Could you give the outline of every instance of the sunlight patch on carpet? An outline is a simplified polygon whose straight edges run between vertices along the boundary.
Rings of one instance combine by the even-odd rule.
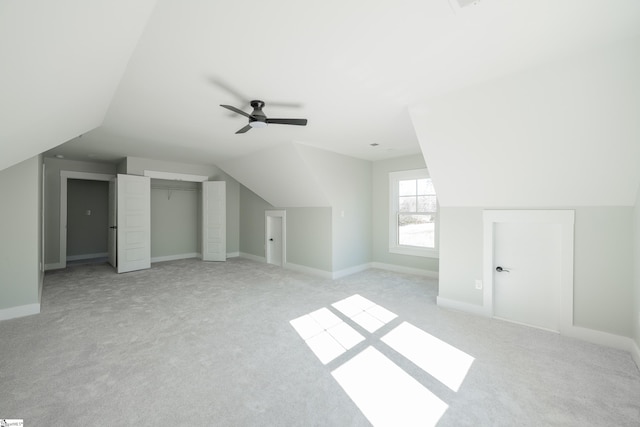
[[[383,342],[408,359],[429,374],[454,391],[458,391],[468,372],[474,360],[470,355],[418,328],[404,321],[403,323],[381,338]]]
[[[411,376],[373,347],[367,348],[333,371],[332,375],[358,407],[368,420],[375,426],[435,426],[449,406]]]

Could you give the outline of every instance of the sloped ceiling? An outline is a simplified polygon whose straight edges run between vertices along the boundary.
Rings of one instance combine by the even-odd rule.
[[[44,151],[46,156],[61,155],[75,160],[116,161],[126,156],[218,165],[295,142],[369,161],[421,152],[421,148],[407,106],[422,105],[450,93],[489,82],[573,54],[615,44],[640,34],[640,3],[636,0],[518,0],[482,0],[470,7],[458,10],[456,0],[339,1],[305,2],[278,0],[274,2],[189,0],[185,1],[63,0],[0,1],[0,84],[3,90],[0,99],[0,169]],[[246,118],[231,115],[218,104],[231,104],[249,111],[244,104],[252,98],[266,101],[265,113],[272,117],[304,117],[310,121],[307,127],[274,125],[237,136],[234,132],[246,124]],[[426,153],[430,168],[438,168]],[[297,180],[313,182],[313,177],[302,177]],[[315,204],[326,201],[300,199]]]
[[[640,181],[640,37],[626,42],[574,55],[432,101],[411,109],[414,126],[442,206],[532,207],[599,206],[633,206]]]
[[[223,170],[272,205],[276,207],[325,207],[332,206],[323,187],[317,179],[317,175],[310,170],[293,143],[285,143],[219,164]]]
[[[0,170],[47,150],[101,125],[133,51],[156,1],[144,0],[132,2],[125,0],[103,1],[44,0],[38,1],[0,1]]]

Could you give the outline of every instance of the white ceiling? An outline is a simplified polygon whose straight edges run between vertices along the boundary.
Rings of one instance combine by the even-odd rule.
[[[407,108],[448,92],[518,71],[572,53],[640,34],[640,2],[633,0],[486,0],[460,11],[446,0],[327,0],[320,2],[239,0],[223,2],[204,0],[141,2],[118,0],[0,1],[1,113],[4,122],[0,128],[0,169],[48,149],[47,155],[62,154],[69,158],[107,161],[126,156],[147,157],[197,163],[216,164],[284,143],[297,142],[364,159],[372,160],[421,152]],[[231,115],[218,104],[231,104],[250,111],[235,94],[266,101],[265,113],[272,117],[308,118],[307,127],[273,125],[237,136],[234,132],[246,124],[246,119]],[[275,106],[269,102],[301,104],[296,107]]]

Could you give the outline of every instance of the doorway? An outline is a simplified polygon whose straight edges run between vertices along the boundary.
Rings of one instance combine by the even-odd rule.
[[[573,325],[573,257],[574,211],[562,210],[514,210],[494,211],[486,210],[484,214],[484,293],[483,297],[486,314],[492,317],[556,332],[562,332]]]
[[[62,170],[60,173],[60,210],[59,241],[59,252],[58,263],[51,266],[50,268],[65,268],[67,264],[67,235],[68,213],[68,179],[80,180],[103,181],[109,181],[116,176],[109,174],[92,173],[69,171]]]
[[[282,210],[267,210],[265,213],[265,248],[266,262],[273,265],[284,266],[286,263],[286,211]]]
[[[66,256],[67,262],[90,262],[99,259],[106,259],[108,251],[107,243],[108,237],[108,222],[109,200],[108,189],[109,183],[104,181],[91,180],[69,179],[67,185],[67,249]]]

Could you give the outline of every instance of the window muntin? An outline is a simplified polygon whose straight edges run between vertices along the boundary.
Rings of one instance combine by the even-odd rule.
[[[390,173],[390,190],[391,195],[390,206],[390,252],[424,256],[437,256],[437,229],[438,207],[435,189],[426,169]]]

